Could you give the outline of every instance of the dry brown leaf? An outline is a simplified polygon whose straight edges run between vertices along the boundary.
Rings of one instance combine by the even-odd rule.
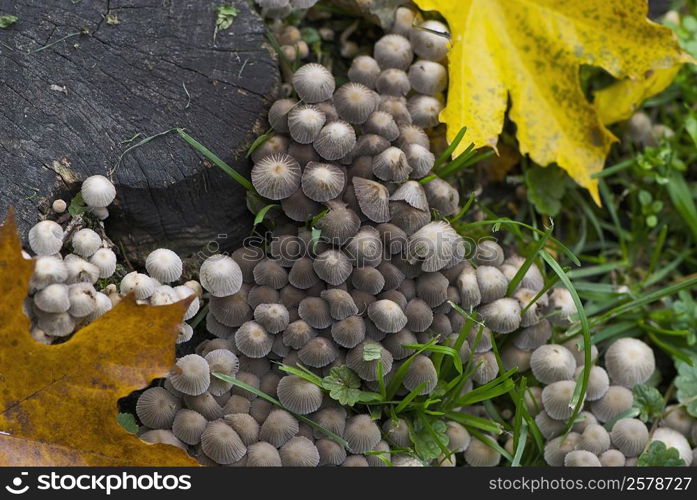
[[[152,379],[164,376],[174,362],[174,342],[187,304],[183,303],[161,307],[138,306],[133,299],[127,298],[106,315],[79,331],[67,342],[56,345],[43,345],[32,339],[29,333],[29,320],[23,312],[23,304],[34,263],[23,258],[12,214],[0,231],[0,385],[0,465],[25,466],[196,466],[196,461],[183,450],[172,446],[146,444],[116,424],[117,400],[140,388],[147,386]]]

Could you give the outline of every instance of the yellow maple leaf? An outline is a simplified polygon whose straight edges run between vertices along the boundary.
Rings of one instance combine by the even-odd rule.
[[[44,345],[32,339],[29,333],[29,319],[23,312],[23,303],[33,269],[33,262],[22,257],[14,220],[12,215],[0,230],[0,378],[0,465],[37,466],[87,465],[92,466],[193,466],[198,464],[184,450],[172,446],[146,444],[116,424],[117,400],[165,375],[174,362],[174,343],[186,306],[185,302],[161,307],[138,306],[133,299],[127,298],[107,314],[76,333],[69,341],[56,345]]]
[[[671,84],[680,69],[680,65],[668,68],[662,68],[652,72],[644,79],[634,80],[624,80],[616,82],[605,88],[594,93],[593,104],[601,121],[606,125],[629,119],[644,101],[648,98],[659,93]]]
[[[502,128],[509,97],[511,102],[510,117],[516,125],[520,149],[541,165],[556,163],[567,171],[576,182],[588,189],[596,202],[600,203],[597,181],[590,176],[601,170],[610,147],[616,139],[604,126],[593,106],[586,98],[580,86],[579,69],[582,64],[602,67],[617,79],[642,79],[649,72],[664,68],[671,68],[686,60],[671,30],[647,21],[647,0],[625,0],[618,2],[603,0],[414,0],[423,10],[438,10],[449,23],[452,41],[449,57],[450,85],[447,105],[440,118],[447,124],[450,141],[464,125],[468,127],[462,146],[473,143],[477,146],[495,146]]]

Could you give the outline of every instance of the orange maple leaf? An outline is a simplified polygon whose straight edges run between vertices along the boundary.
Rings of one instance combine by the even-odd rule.
[[[56,345],[44,345],[32,339],[29,333],[30,320],[22,311],[34,262],[23,258],[12,213],[0,232],[0,375],[0,465],[27,466],[196,466],[196,461],[179,448],[162,444],[152,445],[144,443],[118,425],[116,419],[118,399],[148,385],[152,379],[164,376],[175,361],[174,346],[179,324],[187,307],[186,302],[160,307],[138,306],[132,298],[126,298],[110,312],[79,331],[67,342]]]

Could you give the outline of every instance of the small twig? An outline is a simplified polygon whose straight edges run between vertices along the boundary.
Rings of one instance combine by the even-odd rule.
[[[191,101],[191,96],[184,82],[182,82],[182,85],[185,93],[187,97],[188,98],[187,103],[184,108],[184,109],[188,109],[190,107]]]
[[[65,40],[75,36],[86,35],[90,34],[89,28],[84,28],[79,32],[71,33],[55,41],[40,47],[28,53],[31,54],[37,53],[44,50]]]

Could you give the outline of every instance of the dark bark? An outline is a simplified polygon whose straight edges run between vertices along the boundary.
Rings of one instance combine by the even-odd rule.
[[[182,127],[246,176],[250,168],[244,154],[250,142],[265,129],[265,114],[280,81],[275,58],[266,45],[263,22],[244,0],[227,1],[240,10],[231,27],[214,35],[216,1],[191,0],[0,0],[0,14],[11,14],[20,18],[14,26],[0,31],[0,217],[13,205],[17,210],[18,221],[23,234],[41,217],[38,208],[42,199],[72,198],[85,177],[95,174],[110,175],[119,193],[106,224],[108,233],[126,248],[129,257],[140,261],[154,247],[167,246],[183,254],[194,254],[213,239],[225,247],[238,247],[240,237],[248,233],[251,219],[244,204],[244,190],[216,167],[207,163],[173,132],[120,156],[124,150],[144,138],[174,127]],[[138,133],[142,134],[130,143],[124,143]]]

